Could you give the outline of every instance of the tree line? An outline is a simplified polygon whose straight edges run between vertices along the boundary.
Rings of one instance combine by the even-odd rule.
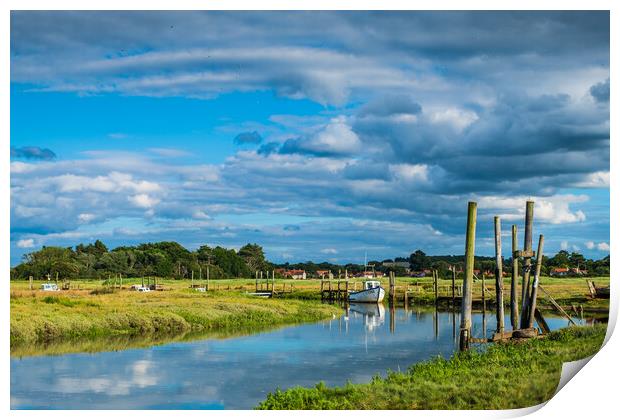
[[[296,263],[275,264],[266,260],[262,247],[257,244],[246,244],[238,250],[204,245],[191,252],[177,242],[166,242],[146,243],[134,246],[122,246],[109,250],[102,241],[98,240],[90,244],[80,244],[74,247],[45,246],[41,249],[25,255],[23,262],[11,269],[11,279],[27,279],[30,275],[37,279],[43,279],[48,275],[64,279],[81,278],[103,279],[120,273],[124,278],[150,276],[179,279],[190,278],[193,273],[195,279],[206,278],[208,270],[210,279],[237,278],[253,278],[257,271],[281,270],[275,277],[280,277],[283,270],[302,269],[311,277],[319,270],[329,270],[335,275],[347,271],[350,275],[366,270],[373,270],[386,273],[393,270],[397,276],[404,276],[409,273],[433,269],[438,271],[441,278],[450,276],[452,267],[463,270],[464,255],[428,256],[421,250],[417,250],[408,257],[398,257],[381,261],[370,261],[367,266],[356,264],[335,264],[327,262],[315,263],[311,261]],[[587,259],[581,254],[562,250],[552,257],[543,256],[542,274],[547,276],[553,268],[576,268],[587,271],[589,276],[609,276],[610,256],[597,260]],[[495,266],[495,257],[476,256],[475,269],[493,273]],[[512,258],[505,258],[504,269],[509,275]]]
[[[123,246],[109,250],[103,242],[98,240],[91,244],[79,244],[75,248],[66,247],[45,246],[39,250],[25,255],[24,262],[11,269],[11,278],[22,279],[32,276],[36,278],[44,278],[48,275],[57,276],[64,279],[79,278],[98,278],[102,279],[118,274],[127,277],[135,277],[152,276],[178,279],[191,277],[193,271],[194,278],[206,278],[208,272],[211,279],[232,278],[246,278],[254,276],[254,272],[273,269],[273,265],[266,261],[262,247],[256,244],[246,244],[237,251],[218,246],[214,248],[204,245],[192,252],[176,242],[167,242],[147,243],[134,246]]]

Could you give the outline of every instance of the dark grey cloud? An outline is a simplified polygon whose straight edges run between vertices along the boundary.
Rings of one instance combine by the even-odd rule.
[[[87,93],[114,92],[133,95],[211,97],[235,90],[271,89],[281,95],[297,98],[306,97],[324,104],[342,105],[349,99],[366,100],[370,91],[381,90],[395,94],[416,90],[428,98],[444,96],[446,84],[454,84],[470,96],[481,81],[491,85],[507,85],[519,90],[537,81],[557,80],[558,73],[573,71],[587,65],[600,68],[609,68],[609,11],[541,12],[428,12],[418,11],[378,12],[219,12],[134,12],[130,11],[68,12],[15,11],[11,15],[11,80],[44,89]]]
[[[608,103],[610,98],[610,80],[609,78],[603,82],[598,83],[594,85],[590,88],[590,93],[593,98],[598,102],[604,103]]]
[[[256,131],[250,132],[244,132],[239,134],[234,138],[234,142],[241,145],[244,144],[260,144],[263,140],[262,136]]]
[[[56,154],[51,150],[46,148],[42,148],[35,146],[27,146],[23,147],[11,147],[10,153],[12,158],[22,159],[37,160],[42,160],[47,161],[56,159]]]
[[[360,110],[358,114],[361,117],[370,115],[374,116],[383,117],[400,114],[415,115],[422,113],[422,107],[410,97],[406,95],[402,95],[392,94],[394,95],[383,96],[375,99],[363,106]]]
[[[258,153],[264,155],[269,155],[269,154],[277,152],[281,146],[281,144],[276,142],[267,142],[269,143],[262,144],[257,150]]]

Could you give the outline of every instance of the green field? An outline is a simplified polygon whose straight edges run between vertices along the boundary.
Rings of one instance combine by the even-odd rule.
[[[562,363],[587,357],[598,351],[602,344],[606,331],[607,324],[597,324],[590,327],[574,327],[550,333],[546,338],[518,343],[508,343],[489,346],[485,351],[473,351],[456,354],[448,360],[440,358],[411,366],[406,373],[389,372],[386,378],[375,377],[370,384],[348,384],[342,387],[329,388],[320,383],[313,388],[296,387],[285,391],[275,390],[256,408],[263,409],[500,409],[521,408],[539,404],[551,398],[559,381]]]

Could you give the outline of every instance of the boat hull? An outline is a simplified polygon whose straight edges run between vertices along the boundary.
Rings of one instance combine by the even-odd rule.
[[[349,293],[349,302],[373,303],[377,303],[381,302],[384,298],[385,294],[385,290],[381,287],[377,287],[373,288],[367,289],[361,291]]]

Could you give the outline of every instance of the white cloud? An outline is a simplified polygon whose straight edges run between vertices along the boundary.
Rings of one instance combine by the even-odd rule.
[[[570,204],[584,202],[590,199],[585,195],[560,194],[558,195],[543,197],[537,197],[519,196],[513,197],[491,196],[483,196],[478,199],[479,207],[492,210],[499,211],[501,218],[507,220],[519,220],[524,218],[525,210],[525,202],[532,199],[535,203],[534,212],[534,220],[536,221],[554,224],[576,223],[586,221],[586,214],[581,210],[571,211]]]
[[[595,248],[595,243],[592,241],[586,241],[585,244],[586,248],[590,250]]]
[[[334,248],[325,248],[321,250],[321,253],[326,254],[336,254],[339,252]]]
[[[575,187],[588,188],[608,188],[610,185],[610,171],[599,171],[585,175],[583,179],[579,181],[574,184]]]
[[[562,250],[568,250],[569,246],[568,241],[564,240],[565,241],[562,241],[560,246]]]
[[[423,164],[389,164],[389,169],[396,178],[407,182],[420,181],[427,181],[429,169],[427,165]]]
[[[78,219],[80,222],[87,223],[95,219],[96,217],[96,215],[92,213],[82,213],[78,215]]]
[[[136,194],[138,195],[128,196],[128,200],[134,205],[141,208],[149,209],[158,204],[160,200],[152,197],[147,194]]]
[[[447,123],[451,125],[460,132],[478,119],[478,115],[472,111],[455,108],[445,108],[439,110],[431,111],[429,118],[433,123]]]
[[[610,248],[609,244],[605,242],[602,242],[597,244],[597,249],[600,251],[609,251],[610,249]]]
[[[17,241],[17,247],[20,248],[32,248],[35,246],[34,241],[34,240],[30,238],[28,239],[22,239]]]

